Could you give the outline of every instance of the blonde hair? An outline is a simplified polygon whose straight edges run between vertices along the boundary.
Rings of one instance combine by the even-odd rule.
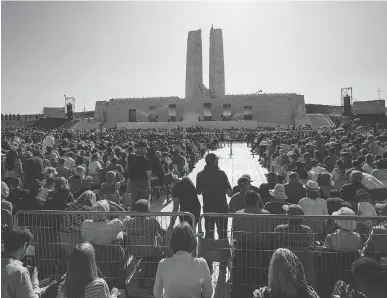
[[[98,201],[91,207],[91,211],[105,212],[109,212],[110,210],[109,204],[107,200],[100,200],[102,201]],[[98,221],[105,221],[107,220],[107,216],[105,215],[97,215],[92,217],[95,219],[93,220]]]

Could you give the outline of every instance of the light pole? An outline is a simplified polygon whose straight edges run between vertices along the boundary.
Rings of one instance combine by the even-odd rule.
[[[380,97],[381,89],[379,87],[378,90],[377,89],[378,92],[378,96],[380,101]]]

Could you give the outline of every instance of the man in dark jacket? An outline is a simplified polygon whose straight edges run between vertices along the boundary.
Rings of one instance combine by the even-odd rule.
[[[203,170],[198,173],[196,187],[198,195],[203,195],[203,212],[228,213],[228,205],[226,195],[230,197],[232,196],[232,190],[227,176],[224,171],[220,170],[218,166],[218,159],[216,155],[212,153],[208,153],[205,159],[206,165]],[[205,237],[208,239],[214,239],[214,231],[215,223],[217,226],[218,234],[220,239],[226,239],[227,235],[227,218],[217,219],[207,217],[205,220],[205,227],[206,233]]]
[[[343,185],[340,191],[341,198],[345,201],[351,203],[355,210],[354,209],[355,213],[357,211],[357,207],[356,192],[361,189],[368,191],[368,189],[362,185],[361,180],[362,182],[363,174],[359,171],[356,170],[351,172],[350,179],[350,183]]]
[[[284,185],[285,187],[285,192],[288,198],[289,199],[287,201],[291,204],[298,204],[298,203],[301,199],[305,197],[306,193],[302,183],[299,181],[299,177],[298,173],[292,171],[289,175],[289,182]]]

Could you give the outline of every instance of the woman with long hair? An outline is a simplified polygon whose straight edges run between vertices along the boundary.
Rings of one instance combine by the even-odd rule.
[[[167,298],[174,297],[211,298],[213,291],[209,268],[206,261],[202,258],[196,258],[191,255],[196,250],[197,244],[193,229],[189,223],[185,222],[175,227],[172,233],[170,243],[170,247],[173,253],[172,258],[162,259],[157,268],[156,278],[153,291],[155,297],[159,298],[163,297]]]
[[[23,176],[23,169],[22,164],[20,160],[16,151],[15,150],[11,150],[7,153],[4,164],[4,169],[3,178],[13,177],[17,177],[22,178]]]
[[[268,286],[255,290],[254,295],[255,298],[320,298],[314,290],[308,283],[303,265],[297,256],[289,250],[284,248],[279,248],[274,252],[270,261],[268,276]]]
[[[62,298],[66,297],[71,298],[99,298],[118,297],[116,290],[114,294],[110,295],[108,285],[104,279],[98,277],[98,271],[95,258],[95,251],[92,245],[88,242],[84,242],[75,246],[70,255],[65,280],[59,285],[58,289],[57,298]]]

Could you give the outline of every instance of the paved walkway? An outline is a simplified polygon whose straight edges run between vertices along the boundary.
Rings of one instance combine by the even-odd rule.
[[[250,174],[253,181],[252,185],[259,187],[260,184],[266,181],[265,173],[267,173],[266,169],[262,168],[258,161],[257,155],[253,156],[250,151],[250,148],[244,143],[234,143],[231,148],[229,145],[210,152],[215,153],[219,158],[219,165],[220,169],[224,170],[228,177],[230,183],[232,187],[236,185],[239,178],[244,174]],[[230,291],[230,282],[228,282],[231,277],[229,270],[223,267],[220,267],[218,263],[214,263],[213,266],[214,270],[212,278],[214,290],[213,298],[228,298]],[[158,200],[151,203],[151,211],[156,212],[162,211],[165,212],[171,212],[173,208],[172,203],[168,203],[164,200]],[[203,169],[205,165],[205,161],[203,157],[196,165],[193,171],[188,175],[195,185],[197,173]],[[165,229],[169,224],[169,220],[164,218],[161,224]],[[199,198],[202,204],[202,198],[200,195]],[[231,221],[228,222],[231,226]]]
[[[231,148],[229,145],[210,152],[215,153],[219,158],[219,166],[227,175],[232,188],[237,184],[237,180],[244,174],[250,174],[253,181],[252,185],[259,187],[260,184],[266,181],[265,173],[268,171],[259,164],[257,155],[252,155],[249,147],[247,147],[246,143],[234,143]],[[172,203],[169,204],[165,201],[152,201],[151,211],[156,212],[162,211],[165,212],[171,212],[173,208]],[[188,176],[196,186],[196,175],[205,167],[205,161],[203,157],[198,162],[192,172]],[[201,203],[202,203],[202,197],[198,196]]]

